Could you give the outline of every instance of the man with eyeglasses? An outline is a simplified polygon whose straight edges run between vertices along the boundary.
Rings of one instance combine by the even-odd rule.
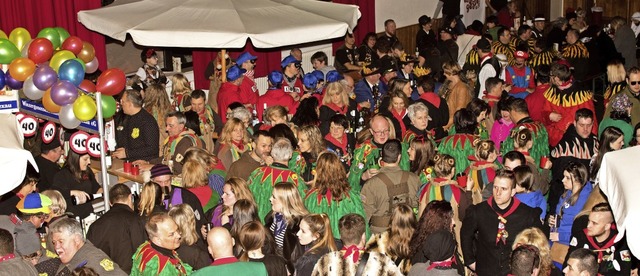
[[[34,158],[39,169],[39,173],[40,177],[38,181],[38,188],[43,191],[49,189],[53,183],[53,179],[56,173],[58,173],[61,169],[60,165],[58,165],[58,161],[64,152],[59,140],[56,136],[52,142],[48,143],[41,142],[41,154]]]
[[[634,108],[631,109],[631,125],[634,126],[640,123],[640,108],[636,108],[640,106],[640,67],[631,67],[627,73],[627,86],[620,92],[613,97],[609,102],[613,102],[617,97],[621,97],[623,94],[627,96]],[[606,110],[604,117],[610,117],[613,108],[611,104],[609,104]]]
[[[380,166],[378,160],[380,156],[380,151],[385,143],[390,139],[395,139],[395,132],[391,130],[391,124],[390,120],[383,116],[379,115],[374,115],[369,123],[369,132],[373,135],[371,139],[366,140],[355,149],[353,155],[354,157],[351,164],[348,180],[352,187],[361,187],[368,180],[379,172]],[[404,149],[401,153],[400,167],[404,170],[409,170],[408,153]]]

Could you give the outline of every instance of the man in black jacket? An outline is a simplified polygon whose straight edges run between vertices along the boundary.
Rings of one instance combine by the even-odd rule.
[[[534,209],[521,203],[517,198],[512,198],[515,194],[515,176],[513,172],[508,170],[498,170],[494,179],[493,196],[486,201],[468,208],[462,226],[460,235],[463,255],[463,263],[470,269],[474,271],[479,275],[507,275],[510,270],[509,264],[512,245],[517,234],[523,230],[532,227],[541,227],[540,214],[540,209]]]
[[[103,251],[127,273],[130,273],[132,265],[132,259],[131,258],[140,244],[144,243],[147,237],[145,232],[144,223],[141,217],[136,214],[133,209],[133,199],[131,191],[125,184],[115,184],[109,191],[109,200],[112,208],[91,225],[87,234],[87,239],[92,242],[95,246]]]

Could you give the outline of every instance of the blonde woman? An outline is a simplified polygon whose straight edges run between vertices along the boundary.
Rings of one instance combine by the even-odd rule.
[[[171,103],[167,94],[164,86],[160,84],[152,84],[146,88],[144,95],[143,101],[143,105],[144,109],[150,113],[154,118],[157,122],[159,129],[160,136],[159,143],[160,149],[162,149],[163,143],[168,135],[166,131],[165,119],[165,115],[172,111]],[[159,153],[162,155],[162,152]]]
[[[66,214],[67,204],[64,198],[60,192],[56,190],[45,190],[40,193],[50,198],[52,203],[49,207],[51,211],[50,215],[46,220],[47,224],[50,225],[59,218],[63,218],[67,216]]]
[[[539,250],[540,264],[540,271],[538,275],[545,276],[551,275],[554,270],[553,275],[561,275],[561,273],[554,265],[550,253],[550,249],[548,240],[544,233],[538,228],[532,227],[524,230],[517,235],[513,243],[512,248],[513,249],[523,245],[530,245],[534,246]]]
[[[236,118],[229,118],[224,126],[219,140],[220,148],[217,154],[225,169],[230,168],[231,164],[240,158],[240,155],[249,149],[249,136],[242,121]]]
[[[304,160],[301,164],[295,164],[300,167],[299,174],[308,185],[315,177],[314,173],[317,159],[321,152],[326,149],[323,137],[318,126],[307,125],[300,128],[297,134],[299,150]]]
[[[162,212],[165,210],[163,205],[162,200],[165,194],[163,190],[160,185],[154,182],[148,182],[143,185],[137,210],[140,216],[147,218],[153,213],[158,212]]]
[[[627,86],[626,77],[626,72],[623,64],[618,60],[614,60],[609,63],[606,68],[608,81],[609,84],[605,90],[604,97],[605,103],[607,107],[610,100]]]
[[[172,207],[169,211],[169,215],[175,222],[178,226],[178,230],[182,237],[180,246],[176,251],[183,262],[187,263],[193,267],[193,269],[199,269],[208,266],[212,261],[208,253],[206,244],[196,230],[195,215],[193,210],[188,204],[180,204]]]
[[[172,82],[171,99],[172,97],[172,106],[173,110],[181,111],[182,112],[187,111],[191,109],[191,92],[192,92],[189,80],[182,74],[179,73],[174,75],[171,80]]]
[[[219,198],[223,194],[223,190],[224,180],[226,175],[226,171],[222,167],[219,159],[212,154],[208,151],[202,148],[196,147],[192,147],[185,152],[183,162],[187,163],[186,162],[190,160],[193,160],[201,164],[206,164],[206,168],[208,171],[208,186],[212,189],[217,193]]]
[[[304,252],[303,247],[299,244],[296,234],[299,230],[300,219],[309,213],[305,207],[297,187],[293,184],[288,182],[280,182],[275,185],[270,200],[272,207],[272,211],[268,213],[265,219],[265,226],[274,236],[276,243],[276,253],[286,259],[289,271],[293,273],[293,265],[296,261]]]
[[[208,185],[209,181],[208,175],[209,169],[207,163],[201,163],[195,160],[188,160],[183,166],[182,175],[182,185],[191,192],[196,195],[205,213],[216,206],[219,201],[219,194],[216,192]]]
[[[223,189],[222,200],[223,202],[214,208],[211,217],[210,221],[213,225],[215,227],[221,226],[230,229],[233,224],[233,206],[238,200],[245,199],[254,202],[253,196],[249,190],[246,181],[240,178],[232,177],[224,183]]]
[[[330,131],[330,121],[333,116],[337,114],[341,114],[346,116],[347,120],[353,124],[356,113],[356,105],[355,100],[350,99],[344,85],[339,82],[328,83],[325,91],[325,95],[322,100],[322,104],[320,107],[319,120],[320,118],[320,130],[325,135]]]

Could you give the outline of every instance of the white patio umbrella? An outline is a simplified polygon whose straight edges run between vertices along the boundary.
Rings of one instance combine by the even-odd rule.
[[[141,0],[78,13],[78,20],[89,29],[122,41],[130,34],[134,42],[140,45],[162,47],[211,48],[240,48],[245,45],[247,39],[251,39],[253,45],[258,48],[271,48],[317,41],[340,37],[355,27],[360,14],[357,6],[310,0]]]

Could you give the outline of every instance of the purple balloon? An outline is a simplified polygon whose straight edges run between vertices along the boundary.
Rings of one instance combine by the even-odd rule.
[[[21,89],[23,86],[23,82],[21,81],[19,81],[11,77],[10,72],[8,69],[7,72],[5,74],[5,79],[6,85],[12,89],[17,90]]]
[[[50,93],[52,101],[56,104],[60,106],[65,106],[65,105],[74,103],[78,96],[78,91],[74,84],[68,81],[64,80],[60,80],[54,84],[51,88]]]
[[[5,85],[5,74],[0,68],[0,90],[4,89]]]
[[[33,75],[33,82],[36,87],[40,90],[44,91],[50,88],[54,84],[55,84],[58,79],[56,72],[48,65],[39,65],[35,71]]]

